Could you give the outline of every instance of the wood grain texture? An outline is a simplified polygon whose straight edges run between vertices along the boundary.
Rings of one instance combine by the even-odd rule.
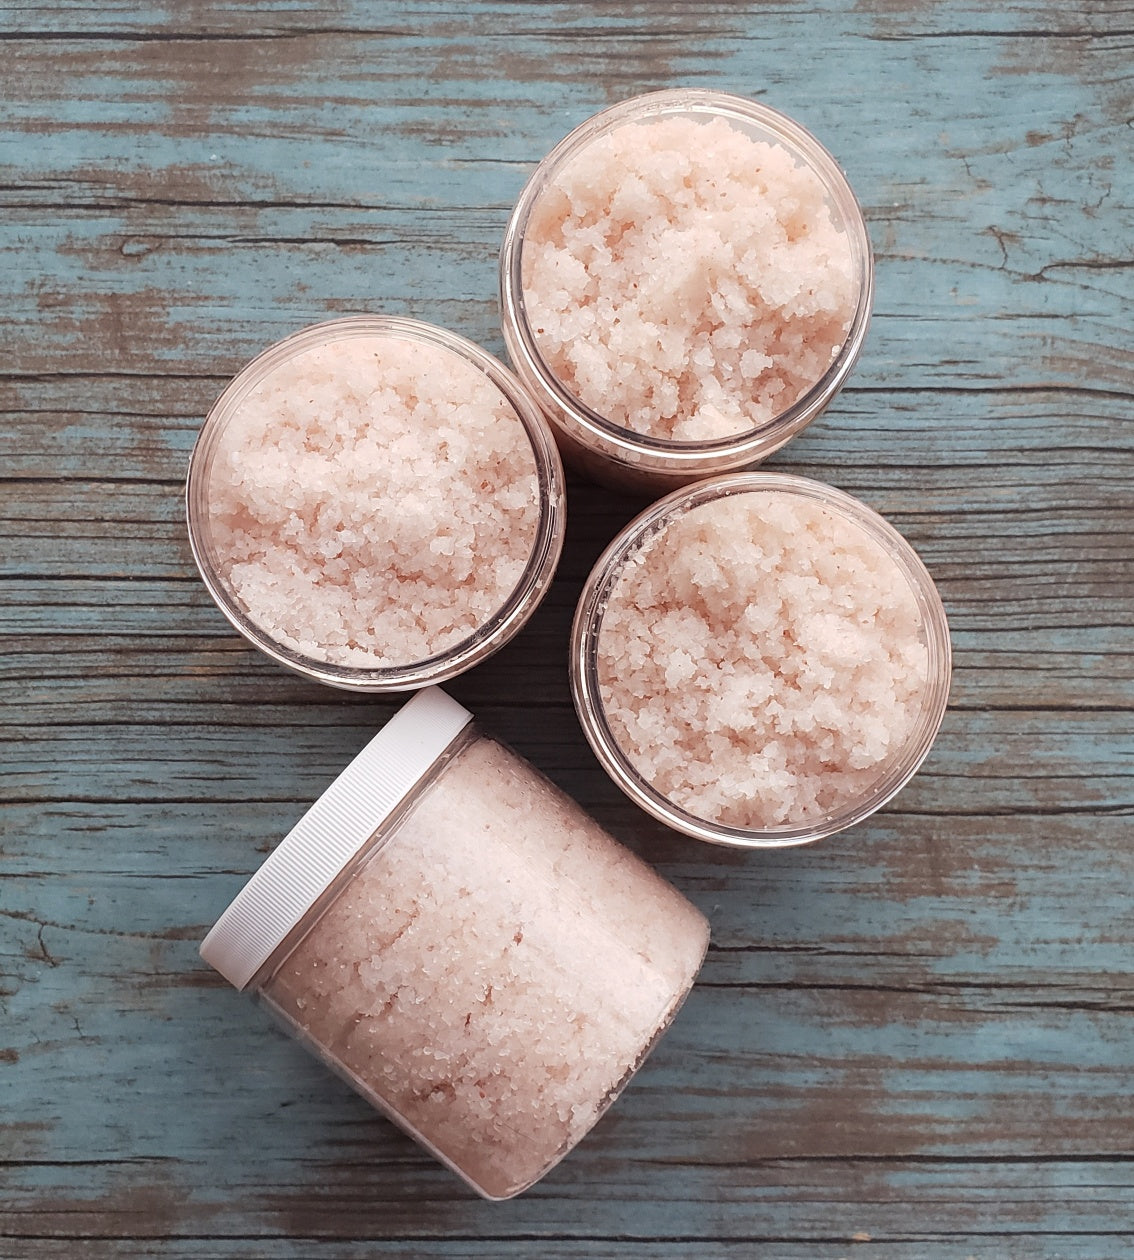
[[[225,4],[0,3],[0,795],[0,1257],[23,1260],[87,1257],[517,1258],[1015,1260],[1134,1257],[1134,870],[1133,433],[1131,129],[1134,7],[1116,0],[1074,9],[1026,0],[810,0],[804,3],[271,0]],[[632,92],[688,82],[762,98],[802,120],[838,155],[862,201],[879,261],[876,313],[860,365],[831,409],[770,463],[843,486],[889,516],[925,555],[948,605],[956,656],[950,713],[925,769],[883,814],[810,850],[748,855],[694,846],[634,810],[598,770],[573,718],[564,667],[568,626],[581,581],[608,538],[640,505],[573,483],[567,551],[551,595],[522,636],[450,689],[706,910],[714,936],[701,984],[633,1086],[578,1150],[533,1191],[508,1205],[481,1204],[265,1021],[196,958],[199,937],[275,841],[396,705],[326,691],[280,671],[236,640],[196,579],[182,526],[181,481],[200,419],[232,371],[271,340],[317,319],[369,309],[417,316],[457,329],[499,354],[495,254],[510,206],[533,163],[578,120]]]

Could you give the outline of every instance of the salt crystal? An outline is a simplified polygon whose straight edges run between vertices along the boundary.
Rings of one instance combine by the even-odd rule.
[[[540,509],[535,455],[522,423],[506,397],[487,376],[450,349],[386,334],[335,338],[295,353],[275,366],[235,407],[220,436],[209,480],[209,523],[215,565],[248,616],[268,637],[315,661],[360,669],[396,668],[435,657],[468,639],[504,605],[516,586],[535,545]]]
[[[707,945],[707,923],[694,907],[514,753],[486,737],[479,737],[452,760],[264,986],[262,997],[343,1073],[490,1197],[509,1197],[539,1177],[590,1129],[670,1019],[693,981]]]
[[[590,142],[555,171],[533,208],[522,249],[522,285],[528,320],[545,361],[574,396],[596,413],[634,432],[678,442],[703,442],[729,437],[768,423],[814,386],[832,364],[850,331],[859,289],[850,236],[832,215],[822,178],[781,144],[755,139],[729,120],[669,116],[622,123]]]
[[[836,812],[866,795],[903,746],[918,716],[927,684],[928,659],[922,615],[909,579],[881,543],[843,513],[803,495],[776,490],[752,491],[706,501],[674,516],[635,553],[611,586],[597,637],[598,678],[604,714],[618,744],[645,782],[694,818],[750,831],[798,824]]]

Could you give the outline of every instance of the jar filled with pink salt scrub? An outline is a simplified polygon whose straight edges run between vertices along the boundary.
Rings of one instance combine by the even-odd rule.
[[[671,494],[631,521],[602,555],[584,586],[572,631],[571,674],[576,706],[587,737],[604,768],[628,796],[667,825],[702,840],[741,847],[776,847],[811,842],[858,823],[891,799],[911,778],[929,751],[945,713],[952,657],[945,611],[932,579],[911,545],[880,515],[841,491],[805,478],[768,473],[740,473],[713,478]]]
[[[453,677],[502,647],[530,617],[550,585],[562,546],[566,516],[562,465],[547,422],[526,389],[502,364],[462,337],[413,319],[369,316],[339,319],[305,329],[263,352],[235,377],[209,412],[193,452],[186,486],[190,545],[207,588],[233,627],[269,656],[303,675],[334,686],[373,692],[409,690]]]
[[[538,1180],[593,1127],[673,1019],[700,969],[708,943],[708,923],[697,909],[510,749],[482,731],[465,709],[435,687],[418,692],[358,755],[288,834],[211,929],[201,955],[237,988],[252,991],[286,1028],[366,1098],[488,1199],[510,1198]]]
[[[839,165],[810,133],[783,114],[747,99],[709,90],[675,89],[639,96],[603,111],[572,132],[540,163],[519,197],[506,231],[501,257],[502,330],[513,366],[553,420],[564,456],[590,478],[621,489],[659,493],[707,476],[750,467],[784,445],[822,411],[844,384],[865,339],[873,295],[873,260],[863,214]]]

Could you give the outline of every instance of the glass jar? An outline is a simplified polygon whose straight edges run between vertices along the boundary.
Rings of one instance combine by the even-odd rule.
[[[911,545],[880,515],[840,490],[800,477],[758,472],[725,475],[676,491],[637,516],[604,551],[584,585],[573,624],[570,668],[574,700],[585,734],[606,772],[633,801],[671,827],[704,841],[740,847],[776,847],[808,843],[858,823],[891,799],[912,777],[929,751],[945,713],[952,657],[945,611],[932,579]]]
[[[693,982],[707,949],[708,925],[698,910],[515,753],[479,729],[466,710],[435,687],[415,695],[348,766],[268,858],[207,935],[200,954],[237,988],[251,990],[293,1034],[373,1104],[488,1199],[510,1198],[538,1180],[584,1136],[616,1097],[676,1013]]]
[[[363,692],[405,691],[448,679],[485,659],[511,639],[532,615],[551,582],[563,543],[566,503],[562,465],[547,423],[527,391],[508,370],[469,340],[419,321],[362,315],[311,326],[266,350],[239,372],[210,410],[191,456],[185,496],[190,543],[204,583],[223,614],[244,637],[277,662],[321,683]]]
[[[800,125],[773,109],[740,97],[703,89],[672,89],[636,97],[601,111],[568,135],[542,160],[521,193],[506,229],[499,264],[502,333],[515,370],[551,418],[565,458],[588,477],[619,489],[658,494],[707,476],[751,467],[788,442],[828,405],[850,373],[866,335],[873,296],[873,258],[861,208],[835,159]],[[670,140],[713,166],[703,172],[704,199],[721,197],[726,216],[706,200],[691,213],[681,202],[686,153],[669,153],[643,177],[650,154],[650,128],[675,119],[699,124]],[[602,162],[566,194],[560,181],[598,153]],[[528,290],[537,276],[551,287],[534,317]],[[716,175],[727,167],[739,181],[722,191]],[[669,434],[657,431],[661,413],[678,418]],[[557,329],[551,350],[545,323],[549,310]],[[729,156],[726,148],[740,141],[749,149]],[[718,403],[735,413],[726,426]],[[739,133],[709,132],[705,124]],[[754,218],[754,200],[765,208]]]

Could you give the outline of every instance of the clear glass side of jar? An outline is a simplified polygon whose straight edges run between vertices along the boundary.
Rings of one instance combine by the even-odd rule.
[[[519,631],[535,611],[551,583],[562,550],[566,520],[565,481],[561,459],[546,419],[522,383],[494,358],[466,338],[420,321],[392,316],[350,316],[310,326],[268,348],[245,366],[226,387],[206,417],[192,452],[186,481],[185,502],[189,543],[202,580],[221,612],[242,636],[276,662],[308,678],[341,689],[377,693],[409,691],[451,679],[495,653]],[[332,664],[300,654],[274,640],[251,618],[226,581],[210,537],[209,476],[226,425],[245,398],[275,369],[299,353],[342,339],[375,336],[419,341],[453,353],[483,373],[509,402],[531,444],[537,471],[539,522],[531,554],[518,584],[496,613],[471,636],[436,656],[395,668],[363,669]]]
[[[603,768],[630,799],[671,828],[715,845],[745,848],[780,848],[813,842],[859,823],[891,800],[912,778],[930,750],[946,712],[951,675],[951,646],[945,609],[932,578],[912,546],[888,521],[849,494],[810,479],[775,473],[746,472],[712,478],[674,492],[652,505],[627,525],[600,556],[583,587],[572,628],[569,671],[575,705],[584,733]],[[886,763],[870,793],[834,813],[801,823],[762,830],[747,830],[697,818],[658,792],[638,771],[620,746],[605,716],[599,680],[599,638],[609,595],[628,561],[671,520],[699,506],[727,496],[769,490],[802,495],[847,518],[880,544],[907,579],[919,611],[927,657],[927,676],[920,710],[901,750]]]
[[[522,190],[506,229],[500,256],[500,300],[502,333],[514,369],[551,418],[564,460],[586,477],[612,488],[633,493],[662,494],[705,477],[751,468],[787,443],[824,410],[840,390],[858,358],[867,333],[874,292],[874,259],[862,209],[837,161],[806,129],[782,113],[745,98],[706,89],[681,88],[659,91],[632,98],[598,113],[574,130],[541,161]],[[566,163],[596,139],[627,123],[674,115],[723,117],[756,139],[783,145],[821,178],[834,220],[847,232],[858,280],[856,305],[845,341],[823,377],[792,405],[761,427],[713,442],[685,443],[653,438],[632,431],[598,414],[574,396],[545,361],[530,323],[524,298],[522,264],[527,230],[540,195]]]
[[[530,855],[532,829],[542,821],[586,818],[581,809],[515,753],[470,723],[273,954],[248,986],[282,1026],[367,1100],[486,1199],[506,1199],[522,1192],[557,1164],[606,1112],[681,1007],[708,947],[708,927],[698,910],[588,819],[587,844],[576,852],[566,843],[557,862]],[[475,781],[494,802],[529,787],[536,802],[525,836],[516,836],[513,817],[485,830],[483,801],[461,811],[458,893],[485,908],[478,939],[454,940],[464,919],[453,901],[428,904],[415,898],[423,885],[442,890],[447,882],[422,816],[444,808],[443,794],[463,792]],[[576,1024],[599,1010],[615,1019],[624,994],[646,989],[658,999],[638,1027],[631,1027],[601,1089],[581,1093],[571,1105],[553,1094],[530,1105],[520,1097],[526,1085],[536,1092],[565,1066]],[[612,862],[633,894],[654,899],[663,920],[649,946],[663,961],[645,960],[624,920],[590,911],[620,882],[603,878]],[[475,1080],[479,1035],[498,1038],[484,1053],[512,1074],[513,1097],[493,1098],[501,1080]],[[351,1000],[347,986],[389,964],[394,969],[416,950],[421,970],[379,977],[364,1000]],[[422,996],[432,982],[439,1022],[433,1034],[407,1046],[429,1004]],[[495,974],[487,961],[501,946],[516,958],[528,938],[528,964]],[[529,1002],[534,1015],[514,1036],[506,1033],[507,1014]],[[389,897],[394,916],[376,916],[363,883]],[[482,1024],[490,1010],[504,1010],[498,1025]],[[362,948],[341,944],[353,933],[362,935]],[[503,791],[496,796],[492,773],[504,774]],[[523,904],[513,924],[506,908]],[[336,996],[333,975],[347,976]],[[511,884],[521,885],[522,897],[506,893]],[[441,979],[429,980],[431,958]],[[507,871],[494,866],[494,858],[508,860]],[[673,974],[660,976],[665,961]]]

